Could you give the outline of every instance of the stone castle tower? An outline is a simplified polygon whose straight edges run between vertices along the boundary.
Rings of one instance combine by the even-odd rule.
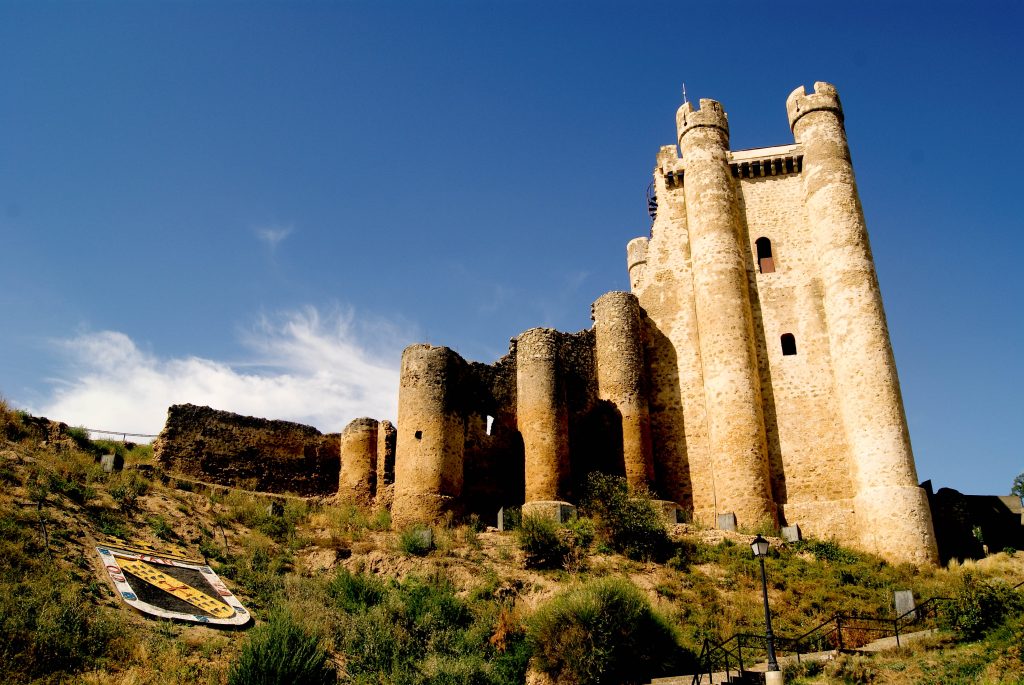
[[[393,519],[398,523],[434,519],[448,511],[475,511],[490,519],[501,505],[572,502],[592,470],[622,474],[633,488],[647,488],[703,523],[714,526],[720,514],[734,514],[740,528],[763,524],[798,524],[805,533],[862,548],[895,561],[938,562],[927,496],[918,483],[888,330],[849,153],[838,94],[832,85],[816,82],[813,94],[798,87],[785,102],[795,143],[773,147],[731,152],[727,115],[719,102],[685,103],[677,113],[678,144],[661,148],[654,173],[657,211],[650,235],[628,243],[627,260],[632,293],[610,292],[593,303],[593,329],[573,334],[534,328],[511,340],[510,353],[492,365],[467,362],[449,348],[413,345],[403,353],[394,473],[374,475],[375,456],[349,461],[367,468],[343,466],[343,487],[365,499],[369,482],[385,488],[393,476]],[[376,445],[371,423],[352,433],[363,444]]]

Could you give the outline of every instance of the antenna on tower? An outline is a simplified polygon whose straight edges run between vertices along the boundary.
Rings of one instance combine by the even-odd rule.
[[[685,83],[683,83],[682,86],[682,90],[683,102],[684,104],[688,102],[687,94],[686,92]]]

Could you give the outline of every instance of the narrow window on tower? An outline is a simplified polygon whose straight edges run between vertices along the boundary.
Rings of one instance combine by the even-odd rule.
[[[771,273],[775,272],[771,243],[770,239],[762,236],[755,241],[759,271],[763,274]]]
[[[797,355],[797,349],[794,334],[786,333],[781,336],[781,343],[782,353],[784,356]]]

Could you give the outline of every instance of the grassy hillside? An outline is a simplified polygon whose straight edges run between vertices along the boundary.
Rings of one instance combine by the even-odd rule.
[[[40,421],[0,404],[0,662],[11,682],[160,683],[322,682],[423,683],[623,682],[688,671],[704,639],[763,630],[759,570],[747,544],[751,536],[678,525],[666,531],[642,500],[629,499],[613,479],[592,483],[596,496],[582,508],[585,517],[564,528],[527,518],[518,533],[487,531],[476,520],[433,525],[429,542],[416,530],[391,531],[387,512],[364,510],[345,502],[287,498],[281,516],[268,512],[266,497],[178,480],[154,469],[148,448],[89,441],[82,431]],[[850,656],[790,673],[801,682],[1024,682],[1021,619],[1008,585],[1024,580],[1024,555],[997,554],[980,563],[941,569],[898,566],[822,541],[787,546],[774,537],[767,566],[776,634],[796,635],[838,611],[876,616],[891,613],[893,589],[912,589],[920,599],[938,595],[959,597],[956,621],[929,642],[896,654],[873,658]],[[145,619],[117,599],[93,547],[103,534],[173,541],[203,554],[257,618],[256,628],[233,632]],[[124,472],[106,475],[95,461],[99,452],[120,450],[127,461]]]

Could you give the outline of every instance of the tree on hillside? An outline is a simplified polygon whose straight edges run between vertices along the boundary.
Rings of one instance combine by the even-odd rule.
[[[1024,472],[1020,473],[1022,474],[1017,475],[1013,482],[1010,494],[1015,495],[1024,499]]]

